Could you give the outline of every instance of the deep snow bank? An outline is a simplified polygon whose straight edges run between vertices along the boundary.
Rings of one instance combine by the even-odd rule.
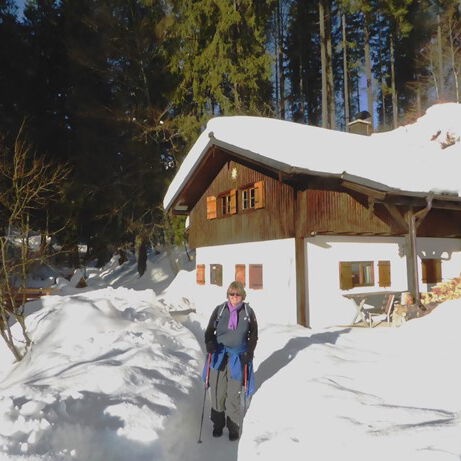
[[[172,319],[166,308],[160,304],[152,290],[137,291],[124,288],[106,288],[70,296],[42,298],[45,307],[28,317],[27,322],[34,344],[26,356],[0,384],[0,459],[49,460],[138,460],[167,459],[163,451],[174,431],[167,431],[169,419],[197,382],[198,360],[202,360],[200,348],[191,332]]]

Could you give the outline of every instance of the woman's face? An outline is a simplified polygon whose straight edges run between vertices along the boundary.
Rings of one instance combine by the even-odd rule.
[[[242,295],[241,295],[235,291],[233,291],[231,290],[228,294],[228,298],[230,303],[234,306],[235,306],[242,302]]]

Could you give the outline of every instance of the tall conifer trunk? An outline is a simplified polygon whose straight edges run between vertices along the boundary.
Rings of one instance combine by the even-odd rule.
[[[328,101],[329,123],[329,128],[335,129],[336,125],[335,108],[335,101],[333,67],[332,42],[331,31],[331,6],[329,0],[325,4],[325,24],[326,28],[325,33],[326,38],[327,62],[327,95]]]
[[[325,0],[319,0],[319,14],[320,36],[321,58],[321,71],[322,93],[322,128],[328,128],[329,123],[328,110],[328,102],[327,79],[327,56],[326,47],[325,24]]]
[[[455,43],[454,36],[456,32],[453,22],[453,18],[451,14],[449,16],[449,35],[450,51],[452,71],[455,85],[455,100],[458,104],[460,101],[459,78],[455,53]]]
[[[379,31],[379,64],[380,78],[381,96],[381,100],[382,126],[386,128],[386,88],[385,73],[383,69],[382,46],[382,39],[381,28]]]
[[[438,62],[439,84],[439,99],[443,101],[445,97],[444,85],[443,70],[443,60],[442,37],[441,24],[440,13],[437,16],[437,48]]]
[[[283,47],[284,43],[283,22],[283,14],[281,2],[283,0],[278,0],[276,15],[277,19],[277,42],[278,48],[277,52],[278,58],[277,57],[278,65],[278,80],[279,96],[280,118],[285,120],[285,83],[284,60],[284,52]]]
[[[373,102],[372,79],[371,56],[370,49],[370,45],[369,26],[370,20],[368,14],[366,14],[365,17],[364,31],[365,37],[364,49],[365,59],[365,68],[367,88],[367,109],[371,116],[371,122],[373,126]]]
[[[342,36],[343,58],[343,67],[344,101],[344,107],[345,127],[345,131],[348,131],[348,126],[350,121],[349,104],[349,92],[348,71],[347,48],[346,25],[346,17],[344,11],[341,16],[342,20]]]
[[[391,86],[392,98],[393,120],[393,129],[397,128],[398,124],[398,101],[396,88],[395,75],[395,59],[394,38],[394,34],[391,34],[390,43],[390,49],[391,71]]]

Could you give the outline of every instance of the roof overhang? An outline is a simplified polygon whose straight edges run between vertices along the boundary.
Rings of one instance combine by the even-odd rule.
[[[299,190],[304,190],[315,184],[334,184],[346,190],[362,194],[375,202],[379,202],[394,206],[401,206],[417,208],[426,206],[428,196],[431,196],[432,208],[461,211],[461,197],[446,193],[420,192],[413,192],[388,187],[384,184],[343,172],[339,174],[322,172],[293,166],[225,142],[218,139],[210,131],[209,140],[175,194],[165,206],[166,211],[171,210],[173,214],[188,215],[197,202],[204,193],[218,173],[227,162],[234,161],[248,167],[256,170],[267,176],[275,178]]]

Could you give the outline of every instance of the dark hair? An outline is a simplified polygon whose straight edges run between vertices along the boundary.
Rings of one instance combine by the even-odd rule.
[[[242,302],[246,297],[246,293],[244,287],[242,283],[238,281],[233,281],[229,286],[227,290],[227,297],[229,297],[229,293],[232,292],[236,292],[242,296]]]

